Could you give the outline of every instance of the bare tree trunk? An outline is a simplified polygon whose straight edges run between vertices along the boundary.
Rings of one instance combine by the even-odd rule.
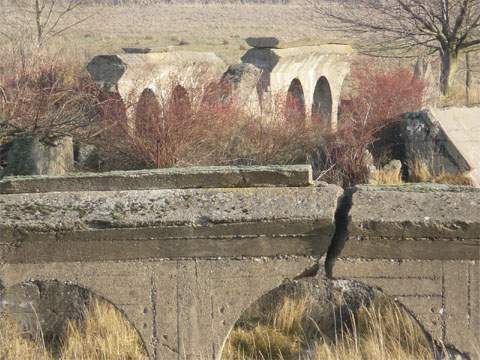
[[[448,96],[451,92],[456,77],[458,66],[458,52],[454,50],[448,49],[441,52],[441,66],[440,85],[441,91],[443,95]]]
[[[37,33],[37,47],[41,47],[43,39],[43,29],[41,21],[42,10],[40,5],[39,0],[35,0],[35,18]]]
[[[465,54],[466,77],[465,81],[466,99],[466,105],[469,106],[470,104],[470,89],[472,82],[471,66],[470,61],[470,53],[467,51]]]

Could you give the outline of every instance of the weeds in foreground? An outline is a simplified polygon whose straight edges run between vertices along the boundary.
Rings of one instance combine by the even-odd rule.
[[[375,169],[370,175],[370,184],[375,185],[399,185],[403,183],[402,178],[401,169],[394,169],[390,170],[380,169]]]
[[[6,315],[0,316],[0,359],[9,360],[52,360],[56,359],[63,360],[147,360],[148,358],[138,334],[118,310],[108,303],[94,300],[86,311],[84,320],[81,324],[74,321],[69,322],[58,357],[51,354],[47,349],[42,339],[28,339],[14,321]]]
[[[410,181],[418,183],[423,183],[427,182],[439,184],[459,185],[466,186],[472,186],[472,180],[465,174],[457,173],[450,173],[443,170],[437,175],[433,175],[433,171],[430,170],[425,164],[420,161],[414,161],[409,164],[409,169]]]
[[[433,359],[432,347],[424,332],[412,317],[397,304],[385,297],[380,297],[367,306],[362,306],[355,314],[350,311],[350,318],[345,320],[340,327],[341,329],[333,339],[321,335],[321,331],[317,331],[314,335],[306,329],[313,320],[308,305],[311,301],[304,297],[296,298],[286,297],[280,304],[268,323],[248,326],[236,326],[227,341],[222,360],[244,360],[251,359],[260,360],[291,359],[326,360],[382,360],[386,359],[401,360],[428,360]]]

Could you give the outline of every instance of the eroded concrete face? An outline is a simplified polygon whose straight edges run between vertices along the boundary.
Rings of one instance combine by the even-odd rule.
[[[284,282],[315,275],[325,282],[324,267],[333,277],[357,280],[383,290],[403,303],[434,337],[457,346],[461,350],[474,353],[474,342],[479,336],[480,192],[474,188],[418,185],[395,187],[379,187],[363,186],[346,193],[336,186],[323,184],[298,186],[205,188],[130,190],[119,191],[117,183],[112,190],[5,194],[0,195],[0,287],[5,295],[18,284],[31,280],[55,280],[77,284],[112,302],[121,308],[140,333],[153,359],[219,358],[229,332],[244,310],[260,297]]]
[[[199,85],[217,84],[221,81],[230,85],[230,96],[248,112],[261,116],[266,122],[272,113],[284,107],[288,90],[293,80],[299,81],[304,100],[306,119],[313,115],[323,115],[322,121],[333,128],[337,125],[338,109],[343,81],[350,68],[349,59],[352,49],[349,45],[329,44],[325,42],[309,41],[286,42],[276,38],[250,38],[246,41],[253,46],[242,58],[242,64],[232,65],[227,71],[227,66],[213,53],[190,52],[182,51],[159,53],[135,53],[101,56],[97,56],[87,65],[87,69],[98,86],[107,91],[118,93],[129,105],[137,103],[143,91],[148,88],[160,99],[167,99],[175,85],[179,85],[187,90],[200,87]],[[317,86],[320,81],[326,85],[327,89]],[[134,114],[128,114],[131,120]],[[323,89],[320,93],[314,90]],[[317,109],[323,109],[319,114]]]
[[[131,104],[135,104],[144,90],[149,89],[153,91],[158,98],[167,98],[176,85],[180,85],[186,89],[190,89],[200,85],[218,81],[226,68],[225,63],[213,53],[208,53],[181,51],[174,52],[154,53],[138,54],[140,53],[111,55],[106,56],[102,55],[96,57],[87,65],[87,69],[92,77],[99,87],[107,91],[119,93],[123,100]]]
[[[453,174],[465,174],[470,178],[474,186],[480,187],[480,145],[480,128],[478,124],[480,116],[480,107],[464,108],[453,108],[441,109],[433,108],[417,113],[407,114],[401,126],[402,136],[405,140],[405,161],[410,162],[418,162],[434,175],[439,175],[445,172]]]
[[[330,118],[321,120],[326,124],[336,128],[338,117],[338,109],[343,82],[350,69],[349,56],[352,52],[352,48],[348,45],[326,44],[325,45],[303,46],[279,49],[259,46],[251,49],[242,57],[242,62],[253,65],[263,71],[259,89],[259,101],[264,112],[275,111],[275,104],[279,96],[285,96],[292,82],[296,80],[300,82],[303,95],[307,118],[312,115],[312,109],[317,109],[321,106],[317,102],[331,103]],[[331,93],[314,96],[317,84],[322,78],[326,79]],[[270,44],[269,40],[265,38],[266,45]]]
[[[478,285],[480,269],[480,191],[473,188],[438,185],[407,185],[403,186],[362,186],[357,188],[351,199],[351,208],[348,213],[348,228],[345,234],[334,241],[339,257],[333,267],[332,275],[337,278],[354,279],[381,289],[404,304],[436,339],[451,344],[475,357],[476,349],[480,340],[480,294]]]
[[[312,170],[310,166],[304,165],[279,166],[273,165],[271,166],[240,166],[196,167],[130,171],[117,171],[105,173],[77,173],[66,176],[34,176],[8,177],[0,181],[0,194],[61,192],[80,191],[105,191],[175,189],[214,188],[278,187],[300,187],[313,185]]]

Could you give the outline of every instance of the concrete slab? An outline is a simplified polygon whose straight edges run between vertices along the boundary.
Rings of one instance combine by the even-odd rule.
[[[428,110],[432,117],[432,121],[437,123],[464,159],[470,168],[469,174],[473,181],[475,186],[480,187],[480,107],[456,108],[438,109],[434,108]]]
[[[429,259],[433,260],[462,259],[478,260],[480,256],[480,190],[474,188],[427,185],[406,185],[402,186],[358,186],[352,198],[352,207],[349,214],[348,237],[342,252],[342,257],[405,259]]]
[[[310,165],[291,165],[285,166],[274,165],[270,166],[219,166],[158,169],[131,171],[117,171],[102,173],[79,173],[62,176],[34,176],[8,177],[0,181],[0,194],[40,193],[51,192],[93,191],[147,190],[164,189],[212,188],[263,187],[275,187],[279,186],[298,187],[313,185],[312,174],[312,169]]]

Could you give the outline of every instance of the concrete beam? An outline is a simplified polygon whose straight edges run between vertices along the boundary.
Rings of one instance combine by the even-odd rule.
[[[151,190],[136,191],[83,192],[0,195],[0,263],[25,263],[29,262],[119,260],[156,258],[269,256],[290,255],[321,256],[326,252],[334,232],[334,217],[337,201],[342,192],[341,188],[331,185],[300,187]]]
[[[352,198],[352,206],[349,214],[348,235],[340,257],[348,257],[372,259],[397,259],[476,260],[480,259],[480,190],[467,187],[454,187],[442,185],[407,185],[403,186],[360,186],[356,188]]]
[[[132,171],[119,171],[103,173],[80,173],[63,176],[42,176],[8,177],[0,181],[0,194],[60,192],[81,191],[109,191],[132,190],[175,189],[200,188],[275,187],[300,187],[313,185],[311,165],[273,166],[201,167],[178,168]]]

